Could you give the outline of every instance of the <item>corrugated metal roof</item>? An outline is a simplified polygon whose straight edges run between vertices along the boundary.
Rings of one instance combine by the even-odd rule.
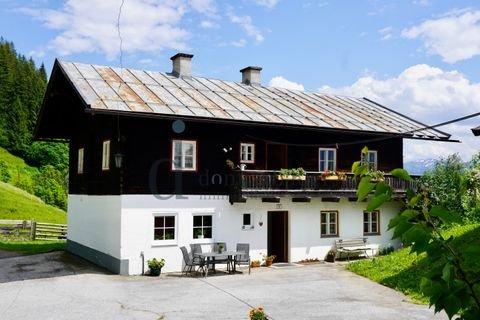
[[[180,78],[166,73],[116,68],[78,63],[59,61],[59,65],[89,107],[93,109],[196,117],[238,121],[283,124],[312,127],[396,134],[401,134],[415,138],[441,140],[447,140],[451,136],[438,130],[425,128],[424,124],[420,123],[365,98],[347,97],[261,86],[252,86],[234,82],[210,79],[200,77]]]

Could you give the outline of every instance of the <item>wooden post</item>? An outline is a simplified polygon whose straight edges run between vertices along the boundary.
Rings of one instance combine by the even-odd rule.
[[[32,221],[31,226],[31,240],[36,240],[36,222],[34,221]]]

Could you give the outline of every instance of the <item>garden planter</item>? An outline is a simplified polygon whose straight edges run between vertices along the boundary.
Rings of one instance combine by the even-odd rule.
[[[267,268],[268,267],[272,266],[273,260],[265,260],[265,264]]]
[[[161,269],[150,269],[150,271],[149,275],[152,276],[160,276],[161,272]]]
[[[321,177],[321,180],[328,181],[342,181],[346,180],[346,177],[334,176],[336,175],[332,176]]]
[[[302,180],[302,181],[306,180],[306,176],[300,176],[284,175],[277,175],[277,180]]]
[[[252,261],[251,263],[251,267],[253,268],[260,267],[260,261]]]

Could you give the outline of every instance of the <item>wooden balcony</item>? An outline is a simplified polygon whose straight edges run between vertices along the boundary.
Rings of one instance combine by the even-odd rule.
[[[243,171],[235,171],[234,175],[235,177],[230,194],[230,202],[245,202],[247,198],[261,198],[271,200],[279,199],[281,197],[288,197],[298,201],[309,201],[310,198],[315,197],[334,200],[343,197],[356,199],[356,194],[358,179],[354,178],[353,174],[346,173],[346,179],[340,180],[321,180],[321,172],[307,172],[304,180],[279,180],[279,171],[263,170],[245,170]],[[416,182],[411,182],[396,178],[390,175],[385,175],[385,182],[392,186],[395,198],[403,198],[409,188],[416,189]]]

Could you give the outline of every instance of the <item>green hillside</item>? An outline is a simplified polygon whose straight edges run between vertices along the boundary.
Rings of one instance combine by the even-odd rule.
[[[62,210],[46,204],[40,199],[35,196],[30,194],[25,191],[15,187],[6,183],[0,182],[0,219],[29,220],[33,220],[40,222],[60,223],[62,224],[66,223],[66,213]]]

